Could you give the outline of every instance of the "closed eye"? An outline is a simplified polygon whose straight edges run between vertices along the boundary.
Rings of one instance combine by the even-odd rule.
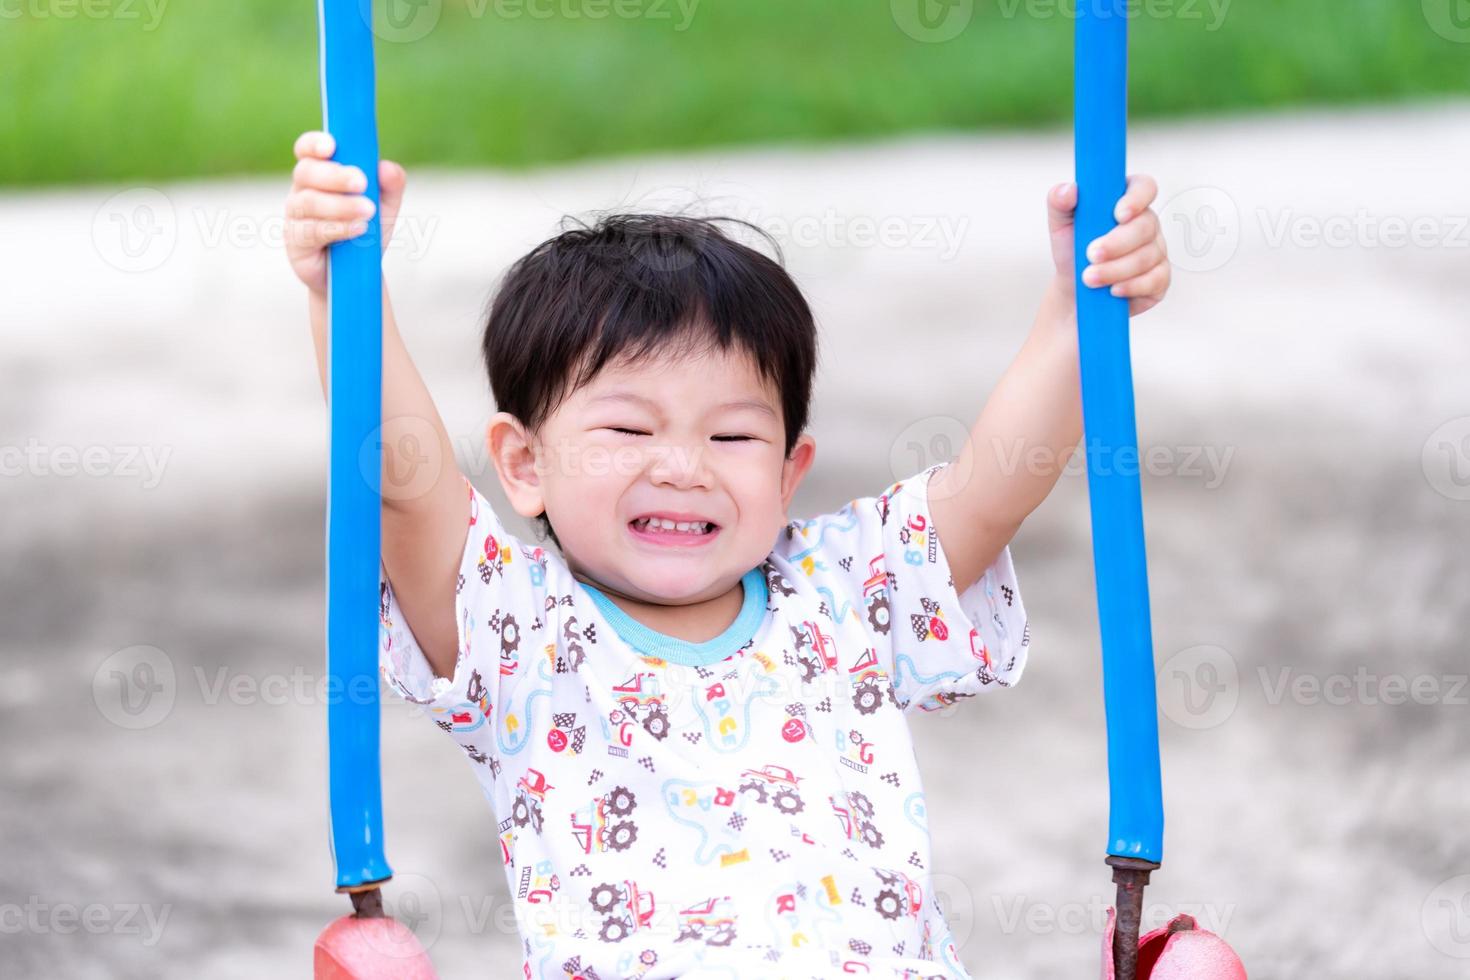
[[[714,441],[733,442],[742,442],[757,441],[755,437],[744,435],[719,435],[711,437]],[[651,433],[624,427],[610,426],[605,428],[618,433],[633,436],[647,436]]]

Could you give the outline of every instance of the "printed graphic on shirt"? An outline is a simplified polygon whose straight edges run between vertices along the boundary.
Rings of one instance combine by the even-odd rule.
[[[561,557],[509,535],[481,494],[466,485],[472,504],[455,601],[459,649],[453,678],[434,676],[383,577],[380,633],[383,674],[396,694],[427,706],[433,721],[460,745],[493,807],[529,977],[822,976],[851,972],[900,977],[966,977],[931,886],[927,816],[905,712],[937,710],[1019,680],[1030,636],[1008,548],[964,595],[957,595],[926,495],[933,467],[829,514],[787,525],[753,581],[762,589],[764,619],[739,648],[720,662],[688,667],[635,648],[611,626],[589,590],[574,580]]]

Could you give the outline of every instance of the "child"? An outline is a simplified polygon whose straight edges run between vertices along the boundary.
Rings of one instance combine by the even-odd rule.
[[[384,305],[382,672],[395,692],[422,705],[465,752],[495,813],[528,977],[967,977],[933,892],[924,800],[905,716],[1015,684],[1024,668],[1030,636],[1007,542],[1046,495],[1081,435],[1071,244],[1075,186],[1063,184],[1048,195],[1055,276],[1030,337],[992,395],[961,454],[815,519],[790,521],[786,511],[815,454],[805,427],[816,358],[814,319],[798,288],[776,261],[726,236],[715,221],[629,214],[570,230],[536,248],[512,267],[490,309],[482,346],[498,411],[488,424],[487,445],[511,507],[540,523],[560,553],[517,539],[453,465],[450,439]],[[320,365],[325,375],[326,244],[362,233],[371,209],[362,172],[330,162],[333,142],[323,133],[299,139],[288,236],[292,266],[307,285]],[[1161,299],[1170,278],[1149,178],[1134,178],[1118,210],[1122,224],[1094,245],[1092,277],[1146,309]],[[385,161],[380,172],[385,244],[402,197],[404,170]],[[1049,450],[1054,465],[1007,471],[1016,446]]]

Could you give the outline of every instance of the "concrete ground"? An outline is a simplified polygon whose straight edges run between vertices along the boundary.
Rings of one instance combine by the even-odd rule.
[[[1178,274],[1172,297],[1133,328],[1145,494],[1168,815],[1166,863],[1149,892],[1151,917],[1186,909],[1233,942],[1256,977],[1462,977],[1470,951],[1470,837],[1464,830],[1470,448],[1464,162],[1470,155],[1470,103],[1139,125],[1131,167],[1157,176]],[[283,134],[279,177],[0,195],[0,266],[7,270],[0,363],[0,547],[0,745],[0,976],[85,978],[305,976],[313,937],[346,903],[331,892],[324,777],[322,525],[325,421],[299,287],[278,246],[291,134]],[[415,171],[389,274],[403,330],[481,489],[499,494],[475,440],[491,409],[476,354],[478,316],[498,273],[571,212],[702,203],[772,228],[819,315],[825,348],[813,424],[820,455],[793,514],[821,513],[918,470],[972,419],[1025,334],[1049,272],[1042,195],[1071,172],[1068,134],[1052,132],[617,161],[517,175]],[[940,887],[967,964],[978,978],[1095,977],[1101,910],[1108,900],[1103,729],[1085,483],[1074,471],[1022,530],[1013,548],[1034,635],[1032,663],[1017,689],[915,724],[929,792]],[[517,947],[489,814],[456,747],[395,700],[385,706],[384,774],[390,856],[400,875],[389,901],[414,917],[445,978],[518,976]]]

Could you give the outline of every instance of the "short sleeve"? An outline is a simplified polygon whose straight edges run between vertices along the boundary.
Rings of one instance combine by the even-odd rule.
[[[397,603],[385,569],[380,562],[380,668],[389,687],[406,700],[427,706],[436,724],[457,739],[473,757],[483,757],[492,744],[502,691],[508,693],[519,678],[531,672],[536,640],[548,632],[547,621],[554,618],[555,603],[546,603],[548,566],[559,558],[510,535],[486,500],[468,481],[464,482],[472,504],[456,584],[455,610],[459,640],[454,678],[438,678],[422,652]]]
[[[1028,623],[1008,545],[976,582],[957,595],[939,532],[932,518],[928,495],[929,478],[944,464],[939,464],[891,485],[880,496],[855,499],[837,513],[811,521],[802,533],[808,542],[822,542],[807,558],[809,574],[829,580],[820,590],[837,600],[839,615],[856,616],[873,637],[876,655],[891,679],[896,700],[904,710],[935,710],[990,690],[1008,687],[1020,680],[1030,642]]]

